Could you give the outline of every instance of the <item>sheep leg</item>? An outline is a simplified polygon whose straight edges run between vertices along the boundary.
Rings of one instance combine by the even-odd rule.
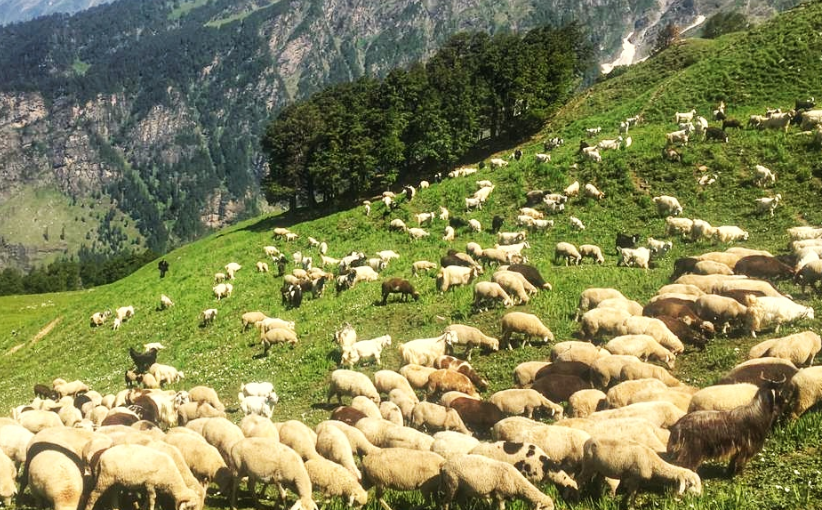
[[[156,496],[156,489],[152,486],[146,486],[147,493],[148,505],[148,510],[155,510]]]
[[[236,510],[237,506],[236,504],[237,498],[237,494],[240,481],[242,477],[239,473],[237,476],[233,477],[230,496],[230,506],[231,510]],[[87,508],[87,510],[92,510],[91,508]]]
[[[104,492],[110,488],[111,484],[105,482],[101,482],[99,478],[98,479],[94,489],[89,496],[86,506],[86,510],[93,510],[94,507],[97,501]],[[116,498],[117,494],[113,494],[114,498]],[[112,505],[112,508],[116,508],[116,505]]]
[[[377,499],[384,510],[394,510],[381,498]]]

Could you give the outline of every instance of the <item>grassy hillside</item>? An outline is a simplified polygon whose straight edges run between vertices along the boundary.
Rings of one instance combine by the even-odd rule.
[[[698,142],[682,149],[683,163],[669,163],[660,158],[665,132],[674,131],[673,112],[696,109],[707,118],[719,98],[728,102],[729,115],[741,119],[768,106],[790,108],[795,98],[822,94],[822,3],[816,2],[790,12],[748,34],[736,34],[714,41],[690,41],[582,93],[555,118],[545,134],[564,136],[568,144],[552,153],[553,162],[539,166],[533,159],[541,144],[524,145],[525,157],[500,171],[483,170],[477,175],[498,185],[483,211],[465,214],[463,199],[475,190],[474,178],[448,180],[424,190],[394,213],[384,215],[382,204],[375,204],[370,218],[359,208],[318,219],[288,225],[302,237],[292,245],[271,239],[272,227],[286,224],[282,216],[250,220],[166,255],[172,269],[165,279],[159,279],[155,262],[116,284],[71,294],[0,298],[0,409],[29,401],[33,384],[59,377],[83,379],[101,393],[123,388],[122,373],[130,364],[127,348],[157,341],[167,346],[159,359],[186,372],[180,389],[203,383],[213,385],[230,405],[243,381],[272,380],[280,397],[276,420],[296,418],[313,424],[328,416],[329,407],[324,405],[328,373],[336,367],[340,356],[331,340],[334,330],[349,321],[362,339],[389,333],[396,343],[438,334],[447,323],[463,321],[496,336],[502,309],[472,314],[472,288],[457,288],[443,295],[435,290],[432,276],[412,279],[421,293],[419,302],[379,305],[379,283],[365,283],[338,295],[330,288],[320,300],[305,299],[300,309],[284,311],[278,292],[282,280],[254,271],[254,262],[264,259],[262,247],[273,243],[288,254],[297,250],[319,256],[308,248],[308,235],[329,243],[329,255],[339,257],[355,249],[369,253],[391,248],[402,255],[382,275],[410,277],[410,262],[422,259],[436,261],[450,246],[462,251],[469,240],[491,247],[495,237],[487,231],[477,234],[458,229],[454,243],[441,241],[444,222],[435,222],[428,239],[414,242],[386,228],[393,217],[413,223],[412,214],[447,206],[454,216],[477,218],[487,228],[496,213],[506,217],[505,230],[515,230],[516,208],[525,204],[524,193],[533,188],[560,190],[572,181],[593,182],[607,194],[602,202],[573,198],[551,231],[529,235],[529,258],[555,287],[516,309],[538,314],[560,340],[571,339],[579,327],[571,320],[581,291],[592,286],[612,286],[643,303],[669,278],[675,258],[727,248],[709,243],[685,243],[675,238],[672,252],[649,271],[617,267],[613,236],[623,230],[664,239],[664,219],[657,216],[650,197],[661,194],[678,196],[687,217],[704,219],[715,225],[739,225],[751,233],[744,246],[785,253],[788,227],[803,224],[822,225],[822,168],[819,150],[794,128],[788,133],[747,130],[730,133],[731,143]],[[794,423],[782,424],[742,477],[725,479],[717,463],[704,466],[705,497],[680,501],[664,496],[642,496],[637,503],[647,508],[813,508],[822,502],[822,462],[817,451],[822,440],[822,419],[814,412]],[[746,356],[748,348],[773,333],[750,337],[716,338],[704,352],[685,351],[673,375],[692,385],[706,386]],[[631,132],[633,145],[624,151],[604,153],[600,165],[583,161],[574,153],[585,127],[603,126],[603,138],[615,137],[617,121],[642,112],[647,121]],[[267,358],[254,357],[261,352],[255,331],[241,332],[240,314],[253,309],[296,322],[300,343],[294,348],[275,346]],[[511,371],[519,362],[546,358],[551,346],[536,346],[474,357],[473,365],[491,381],[489,393],[511,386]],[[600,244],[607,254],[604,266],[565,267],[552,263],[554,244],[559,241]],[[231,260],[242,264],[232,297],[217,303],[211,294],[212,276]],[[137,315],[117,330],[88,327],[92,312],[133,304]],[[785,200],[772,219],[756,215],[754,199],[779,192]],[[752,186],[750,172],[757,163],[777,172],[776,188],[764,190]],[[822,314],[822,299],[783,281],[778,287]],[[718,182],[702,190],[696,182],[701,164],[718,175]],[[572,508],[613,508],[618,503],[607,497],[595,497]],[[212,306],[220,310],[214,325],[199,328],[198,313]],[[383,355],[383,367],[397,369],[401,362],[393,346]],[[407,508],[418,502],[413,496],[393,495],[394,508]],[[786,328],[779,335],[821,326],[819,319]],[[588,227],[582,233],[571,231],[568,216],[577,215]],[[177,303],[167,311],[156,310],[162,292]],[[363,367],[369,375],[378,367]]]

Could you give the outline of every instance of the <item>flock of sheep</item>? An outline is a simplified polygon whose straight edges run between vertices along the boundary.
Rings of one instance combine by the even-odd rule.
[[[395,344],[403,364],[397,371],[381,368],[383,350],[394,344],[390,334],[362,341],[348,324],[334,334],[342,366],[330,374],[326,400],[339,403],[329,419],[312,428],[297,420],[271,421],[278,398],[270,381],[242,384],[236,409],[227,409],[213,388],[198,385],[185,391],[162,389],[185,378],[176,368],[156,362],[163,345],[147,344],[142,352],[130,350],[135,366],[126,372],[127,389],[103,396],[80,381],[58,380],[35,387],[36,398],[0,420],[0,497],[7,500],[27,489],[35,499],[58,510],[91,509],[101,497],[120,498],[119,505],[138,498],[151,509],[171,498],[176,509],[202,509],[207,491],[216,486],[236,509],[239,484],[245,479],[252,502],[258,503],[257,483],[277,485],[283,503],[289,488],[296,496],[292,510],[317,508],[316,498],[339,498],[352,507],[367,503],[371,486],[384,507],[383,490],[420,491],[429,503],[461,501],[473,497],[526,500],[537,509],[552,509],[555,503],[539,486],[550,482],[562,499],[577,500],[580,491],[602,478],[613,495],[621,485],[631,500],[638,491],[662,482],[679,494],[702,494],[702,482],[696,470],[705,460],[730,459],[729,472],[738,473],[759,450],[783,408],[793,420],[822,400],[822,367],[810,367],[822,344],[818,334],[807,331],[761,342],[716,385],[701,389],[685,384],[669,373],[687,345],[699,350],[716,335],[751,334],[814,318],[814,310],[781,293],[771,282],[786,277],[814,290],[822,279],[822,228],[796,227],[789,230],[792,265],[764,251],[735,247],[676,260],[673,284],[664,286],[644,306],[612,288],[588,288],[581,294],[577,311],[581,340],[559,342],[538,315],[508,310],[500,320],[499,337],[467,324],[450,324],[439,335]],[[473,311],[523,305],[553,288],[528,260],[529,234],[550,229],[571,198],[606,199],[593,183],[574,182],[560,194],[530,190],[515,218],[520,231],[500,231],[505,218],[493,218],[497,243],[488,249],[469,241],[464,252],[450,250],[437,262],[417,259],[408,266],[412,278],[436,270],[436,293],[473,283]],[[401,256],[391,249],[369,256],[357,251],[333,259],[328,244],[308,237],[316,256],[294,253],[292,273],[284,274],[288,259],[275,245],[262,248],[283,277],[282,296],[285,307],[299,307],[306,292],[319,299],[327,283],[341,293],[360,283],[380,280],[380,273]],[[516,337],[523,346],[530,341],[550,344],[550,359],[524,362],[513,370],[514,386],[482,398],[490,383],[469,363],[475,348],[485,353],[514,348]],[[733,225],[715,227],[702,220],[680,217],[685,208],[673,196],[661,195],[652,199],[660,216],[666,217],[666,236],[726,243],[748,240],[748,233]],[[431,235],[422,227],[443,221],[445,242],[484,229],[477,219],[461,221],[442,206],[438,212],[418,212],[414,228],[395,217],[387,227],[418,241]],[[257,328],[265,354],[275,344],[298,342],[295,323],[252,310],[241,315],[242,329]],[[616,234],[619,264],[648,269],[653,258],[666,256],[674,242],[650,238],[640,247],[638,235]],[[588,243],[578,247],[565,241],[555,244],[555,264],[578,265],[585,258],[604,263],[603,249]],[[642,119],[635,117],[620,123],[620,137],[581,148],[584,160],[601,161],[600,151],[631,146],[628,130]],[[232,261],[216,274],[212,291],[217,302],[232,296],[240,264]],[[392,278],[381,281],[383,306],[392,293],[417,300],[420,294],[408,278]],[[483,208],[496,188],[485,178],[463,204],[468,213]],[[677,115],[677,122],[695,122],[693,131],[711,137],[711,128],[692,112]],[[773,171],[757,166],[754,181],[758,187],[776,183]],[[398,207],[398,196],[387,191],[380,199],[388,216]],[[430,184],[425,181],[404,190],[406,205]],[[117,308],[114,329],[134,314],[134,307]],[[757,203],[758,210],[772,214],[782,195]],[[286,242],[297,242],[299,234],[278,227],[273,234]],[[686,143],[692,129],[685,125],[681,135],[668,134],[669,143]],[[366,361],[381,367],[371,378],[356,369]],[[217,319],[217,307],[200,313],[204,327]],[[455,179],[478,173],[474,168],[460,168],[448,174]],[[107,311],[93,314],[90,325],[101,326],[111,314]],[[490,162],[491,172],[510,163],[497,157]],[[238,426],[226,417],[233,411],[245,414]],[[571,215],[568,224],[581,231],[586,225]],[[454,348],[465,349],[466,360],[451,356]],[[550,154],[537,154],[538,164],[550,164]],[[268,273],[268,262],[256,262],[257,272]],[[773,113],[754,126],[771,127]],[[159,309],[175,305],[163,294]]]

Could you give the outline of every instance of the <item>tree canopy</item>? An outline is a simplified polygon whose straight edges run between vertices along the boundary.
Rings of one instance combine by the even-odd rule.
[[[524,137],[540,129],[548,115],[566,100],[579,84],[583,73],[590,64],[593,53],[579,24],[573,23],[561,28],[540,27],[524,34],[471,32],[456,34],[426,62],[392,70],[384,79],[363,78],[327,88],[305,100],[287,107],[267,127],[261,143],[268,156],[270,172],[264,183],[269,202],[287,201],[292,208],[299,205],[314,206],[320,196],[325,201],[354,196],[391,185],[397,181],[429,174],[451,167],[481,142]]]

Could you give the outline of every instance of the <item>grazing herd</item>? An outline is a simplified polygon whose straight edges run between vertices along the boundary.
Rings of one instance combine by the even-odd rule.
[[[325,401],[336,405],[329,418],[312,428],[298,420],[273,421],[279,399],[270,381],[241,384],[235,409],[227,408],[213,388],[200,385],[184,390],[166,389],[186,379],[182,371],[156,361],[164,347],[156,342],[128,350],[133,366],[125,371],[125,390],[102,396],[83,382],[60,379],[34,388],[35,398],[0,420],[0,498],[7,500],[28,490],[37,501],[58,509],[92,508],[108,494],[123,504],[169,507],[184,510],[201,510],[208,491],[219,490],[236,509],[243,479],[253,505],[268,485],[276,484],[280,500],[294,510],[313,510],[319,501],[336,498],[355,508],[382,498],[385,490],[420,492],[428,505],[462,503],[472,498],[522,499],[538,510],[555,508],[541,485],[553,484],[562,498],[572,502],[604,480],[613,496],[621,486],[629,502],[656,482],[680,494],[701,495],[704,486],[697,470],[707,460],[728,460],[728,474],[737,475],[761,448],[782,413],[795,420],[822,400],[822,370],[811,365],[822,344],[819,334],[809,330],[763,341],[750,349],[749,360],[734,367],[716,385],[697,389],[670,374],[686,350],[701,350],[718,337],[780,331],[781,326],[814,319],[814,310],[781,293],[773,282],[789,278],[804,290],[822,291],[822,227],[790,228],[790,258],[738,246],[675,260],[672,281],[644,304],[627,298],[618,288],[589,287],[580,294],[576,314],[579,340],[558,341],[543,317],[524,311],[505,311],[498,323],[499,336],[468,324],[447,324],[433,336],[396,342],[397,331],[361,341],[349,323],[333,333],[340,367],[329,375]],[[404,259],[394,249],[329,256],[329,243],[279,227],[272,234],[286,244],[308,238],[308,247],[287,257],[275,245],[262,248],[277,268],[283,309],[300,308],[304,298],[323,299],[329,286],[339,294],[374,281],[375,306],[404,307],[410,301],[426,301],[461,286],[472,286],[474,315],[500,305],[505,309],[521,307],[554,289],[529,258],[531,247],[556,221],[549,218],[608,198],[594,183],[573,182],[561,194],[531,189],[522,198],[528,206],[511,209],[521,230],[501,230],[508,218],[497,216],[492,220],[493,247],[467,241],[464,252],[449,248],[438,261],[403,261],[410,277],[382,278],[381,273]],[[427,181],[405,187],[401,197],[389,191],[364,203],[366,217],[384,206],[386,237],[407,235],[412,243],[440,242],[427,231],[442,221],[444,243],[485,230],[478,219],[454,217],[447,208],[413,214],[414,228],[391,215],[430,185]],[[686,207],[675,196],[661,195],[652,198],[657,215],[665,218],[665,236],[693,242],[735,243],[749,241],[749,233],[736,225],[711,226],[707,221],[682,217]],[[511,350],[534,343],[551,350],[549,358],[522,362],[513,371],[513,386],[485,395],[491,383],[471,363],[472,354]],[[724,128],[714,128],[694,110],[674,115],[679,130],[666,134],[668,155],[697,138],[727,141],[725,129],[742,125],[726,116],[724,102],[713,114]],[[673,241],[615,231],[617,265],[648,270],[672,250]],[[251,310],[240,315],[241,331],[258,332],[263,353],[299,342],[297,323]],[[584,260],[606,264],[605,252],[599,245],[558,241],[553,248],[557,270],[578,271]],[[629,132],[642,119],[637,115],[619,123],[619,136],[580,146],[582,164],[598,164],[609,151],[631,147]],[[771,112],[748,122],[753,129],[786,129],[798,117],[804,131],[819,125],[812,102],[803,102],[804,112]],[[473,215],[494,199],[493,170],[508,166],[510,159],[494,158],[471,196],[452,206]],[[217,303],[242,290],[241,264],[230,261],[207,282]],[[776,184],[775,173],[757,164],[751,184],[762,188]],[[757,199],[755,212],[772,217],[783,195]],[[114,330],[135,315],[133,306],[116,308]],[[218,308],[208,308],[198,318],[205,329],[218,320]],[[479,171],[468,167],[451,171],[447,177],[460,180]],[[91,327],[103,325],[112,313],[108,310],[91,315]],[[156,311],[161,313],[176,304],[163,293]],[[366,362],[381,368],[370,377],[357,369]],[[584,234],[586,226],[575,216],[567,217],[571,227]],[[268,262],[256,261],[258,278],[270,272]],[[535,156],[539,165],[552,165],[550,153]],[[546,152],[563,145],[563,139],[545,141]],[[382,362],[399,358],[401,366],[385,369]],[[587,138],[598,137],[603,128],[586,128]],[[227,417],[242,412],[239,426]],[[398,356],[383,356],[390,347]]]

